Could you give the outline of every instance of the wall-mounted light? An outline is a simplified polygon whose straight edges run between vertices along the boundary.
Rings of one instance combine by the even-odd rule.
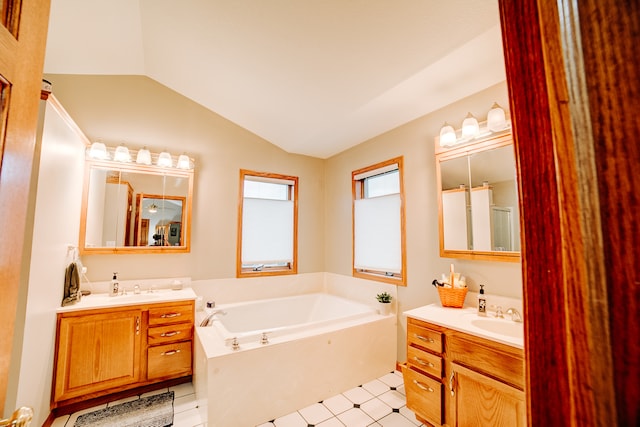
[[[114,158],[115,161],[124,162],[129,162],[131,161],[131,157],[128,148],[123,144],[122,144],[115,149]]]
[[[145,146],[140,150],[138,151],[136,159],[136,163],[146,165],[150,165],[152,164],[151,155],[150,151],[148,150],[146,146]]]
[[[172,168],[174,167],[183,170],[190,170],[194,169],[194,160],[185,154],[175,157],[165,150],[159,154],[154,154],[145,146],[139,150],[129,150],[123,143],[114,148],[110,148],[101,142],[94,142],[87,148],[86,153],[87,159],[111,162],[126,163],[132,162],[134,157],[137,164],[152,167]]]
[[[164,151],[159,154],[156,164],[160,167],[172,167],[173,165],[173,161],[171,156],[168,152]]]
[[[152,203],[148,208],[148,212],[151,213],[156,213],[158,209],[157,205],[154,203]]]
[[[460,130],[455,130],[449,123],[445,122],[440,131],[439,142],[441,146],[445,147],[468,142],[474,139],[490,135],[490,134],[504,131],[510,128],[510,122],[507,118],[504,110],[498,104],[494,102],[488,114],[486,122],[479,123],[470,111],[464,119]]]
[[[94,158],[92,159],[108,160],[110,157],[107,151],[105,144],[101,142],[93,142],[90,147],[89,152],[89,157]]]

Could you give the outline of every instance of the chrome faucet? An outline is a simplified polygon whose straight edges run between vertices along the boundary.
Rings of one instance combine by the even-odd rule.
[[[515,308],[508,308],[506,311],[507,314],[511,315],[511,319],[512,321],[520,323],[523,322],[522,317],[519,311]]]
[[[210,326],[212,321],[213,321],[214,316],[218,315],[219,314],[224,315],[228,314],[225,311],[221,310],[215,310],[207,315],[207,316],[200,324],[201,327],[205,327]]]

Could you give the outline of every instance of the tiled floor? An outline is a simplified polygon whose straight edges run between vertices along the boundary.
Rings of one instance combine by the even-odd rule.
[[[394,427],[412,427],[421,426],[411,411],[407,409],[403,381],[401,373],[396,371],[330,398],[274,420],[267,421],[257,427],[361,427],[371,426]],[[175,392],[174,409],[174,427],[197,427],[204,426],[198,412],[192,383],[169,388]],[[124,402],[115,401],[105,405],[89,409],[56,419],[52,427],[72,427],[78,415]],[[168,389],[162,389],[152,393],[162,393]]]

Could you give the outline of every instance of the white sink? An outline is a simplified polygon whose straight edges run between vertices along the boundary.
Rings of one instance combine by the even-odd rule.
[[[476,327],[492,333],[517,338],[523,338],[524,333],[523,328],[523,323],[520,323],[509,320],[501,319],[485,318],[487,319],[475,319],[471,321],[471,324]]]

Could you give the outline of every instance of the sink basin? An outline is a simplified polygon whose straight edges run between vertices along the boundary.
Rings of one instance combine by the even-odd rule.
[[[523,323],[519,323],[508,320],[496,319],[491,319],[476,319],[471,321],[471,324],[476,327],[492,333],[517,338],[523,338]]]

